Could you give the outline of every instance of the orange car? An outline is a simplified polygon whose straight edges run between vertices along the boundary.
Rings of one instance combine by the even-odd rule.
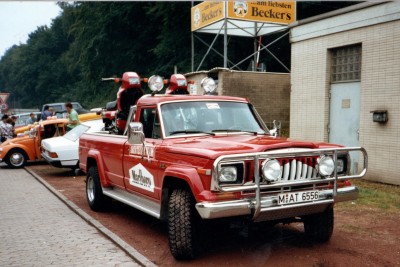
[[[66,130],[66,126],[68,123],[68,119],[54,119],[43,121],[36,125],[30,125],[30,130],[25,133],[19,134],[21,136],[3,142],[0,146],[0,162],[5,162],[9,167],[14,168],[20,168],[24,167],[27,161],[31,161],[38,160],[42,159],[41,154],[41,142],[44,136],[44,125],[54,125],[56,130],[54,136],[61,136],[65,134]]]
[[[101,119],[101,115],[99,115],[95,113],[85,113],[87,114],[82,114],[78,115],[80,121],[82,122],[90,120],[99,119]],[[19,127],[15,129],[15,133],[18,134],[24,133],[32,128],[32,125],[29,125],[25,126]]]

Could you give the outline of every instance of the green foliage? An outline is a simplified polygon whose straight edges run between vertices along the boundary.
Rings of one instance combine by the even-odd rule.
[[[101,82],[101,77],[120,76],[127,71],[134,71],[143,77],[158,74],[168,77],[177,65],[179,73],[191,72],[191,47],[190,14],[191,1],[157,2],[138,1],[136,2],[59,2],[63,13],[53,20],[51,27],[41,26],[30,34],[28,43],[11,47],[0,60],[0,88],[11,93],[9,101],[15,107],[41,107],[44,103],[70,101],[79,101],[88,108],[104,106],[107,101],[114,100],[118,86],[113,84]],[[240,61],[253,51],[253,39],[247,38],[230,37],[229,42],[229,58],[234,62]],[[270,50],[280,58],[286,66],[290,66],[290,45],[287,37],[271,46]],[[200,69],[210,69],[224,64],[222,58],[211,51]],[[286,71],[265,50],[261,55],[261,60],[267,63],[267,71]],[[299,1],[299,9],[306,14],[315,15],[320,9],[321,1],[311,5]],[[195,69],[209,47],[195,40]],[[222,53],[222,37],[219,37],[214,48]],[[210,44],[215,36],[204,34],[200,37]],[[341,5],[330,4],[322,9],[326,11],[337,8]],[[262,41],[266,44],[275,37],[269,36]],[[238,67],[247,69],[249,62],[245,62]]]

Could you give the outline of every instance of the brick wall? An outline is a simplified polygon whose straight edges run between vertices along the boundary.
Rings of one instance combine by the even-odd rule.
[[[291,80],[292,86],[290,120],[290,137],[318,141],[328,141],[329,107],[329,56],[328,49],[358,43],[362,43],[361,99],[360,116],[360,145],[367,149],[369,156],[369,169],[366,178],[387,183],[400,184],[400,141],[400,21],[396,20],[361,28],[292,43],[292,53]],[[370,111],[380,109],[388,110],[389,122],[382,125],[372,122],[372,115]]]
[[[243,71],[234,71],[220,70],[217,72],[213,71],[213,76],[218,77],[218,93],[221,95],[235,96],[248,98],[255,107],[260,115],[268,126],[274,120],[278,120],[282,122],[282,134],[288,135],[290,117],[290,75],[286,73],[249,72]],[[202,94],[203,92],[200,87],[201,79],[209,75],[205,72],[200,72],[196,73],[191,73],[186,75],[188,79],[195,81],[198,94]]]
[[[222,80],[223,85],[221,89],[222,94],[227,95],[245,97],[249,99],[268,126],[273,120],[278,120],[282,122],[282,133],[288,135],[290,116],[290,75],[283,73],[250,72],[234,72],[221,72],[219,80]]]

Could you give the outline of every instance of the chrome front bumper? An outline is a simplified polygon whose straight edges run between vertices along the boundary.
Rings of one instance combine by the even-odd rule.
[[[332,204],[338,202],[353,200],[357,199],[358,195],[358,189],[355,185],[342,188],[338,188],[336,196],[334,196],[334,190],[320,190],[320,197],[317,201],[285,205],[278,205],[278,199],[277,195],[261,197],[261,209],[259,215],[252,220],[259,221],[274,220],[288,218],[321,212],[327,207]],[[246,199],[217,202],[201,202],[196,204],[196,208],[200,215],[204,219],[210,219],[239,216],[254,215],[256,208],[256,201],[253,197],[252,199]]]

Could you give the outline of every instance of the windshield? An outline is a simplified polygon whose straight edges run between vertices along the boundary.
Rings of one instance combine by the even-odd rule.
[[[91,127],[84,125],[78,125],[63,136],[65,138],[74,142],[84,133]]]
[[[170,136],[190,134],[201,133],[206,133],[210,134],[220,132],[250,132],[256,134],[266,134],[255,117],[249,104],[237,102],[219,101],[194,101],[192,102],[178,102],[163,104],[161,107],[161,111],[165,135]]]

